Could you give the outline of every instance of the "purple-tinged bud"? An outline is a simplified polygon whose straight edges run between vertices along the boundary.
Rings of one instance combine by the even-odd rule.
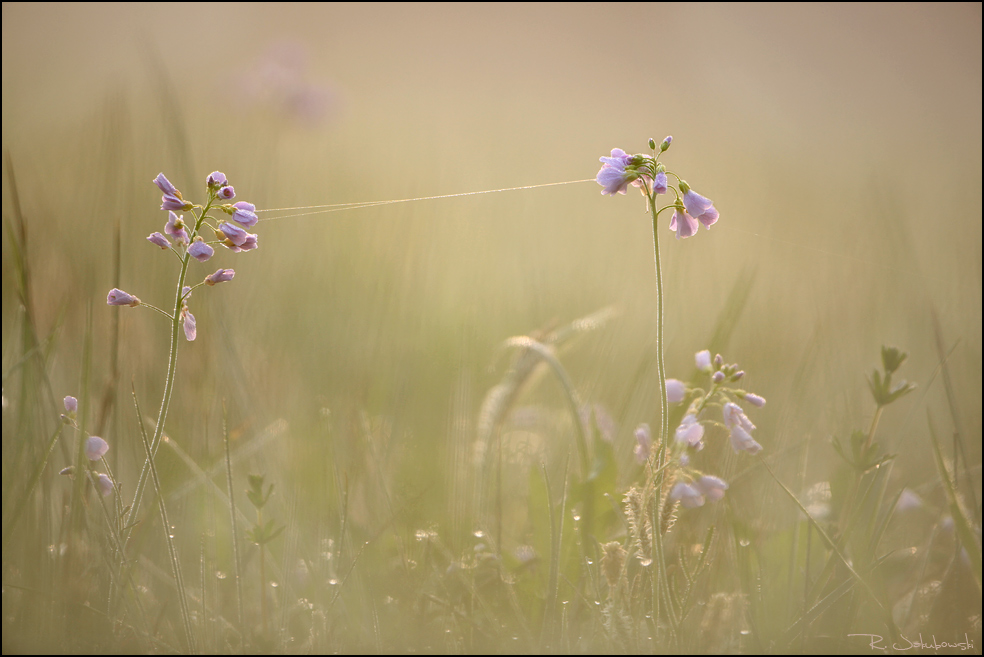
[[[235,197],[235,193],[234,188],[230,185],[226,185],[220,188],[216,196],[220,199],[225,200],[230,200]]]
[[[668,149],[672,142],[672,136],[667,136],[660,145],[660,151],[663,152]]]
[[[66,396],[63,401],[66,412],[73,414],[77,412],[78,404],[77,399],[72,396]]]
[[[67,466],[59,471],[59,474],[65,476],[70,476],[74,474],[74,466]]]
[[[695,362],[696,366],[700,371],[707,372],[711,372],[711,358],[709,350],[703,350],[695,354]]]
[[[713,383],[718,384],[722,383],[725,378],[724,372],[718,371],[712,375],[712,379]]]
[[[744,400],[759,408],[764,407],[766,401],[764,398],[753,393],[746,393],[744,396]]]
[[[153,244],[160,247],[162,249],[167,249],[170,247],[170,243],[166,237],[159,232],[154,232],[146,238]]]
[[[255,205],[244,201],[241,201],[231,205],[235,210],[232,215],[232,219],[243,226],[247,228],[251,227],[258,222],[258,217],[255,211]]]
[[[183,244],[187,244],[189,240],[188,234],[185,228],[185,224],[183,221],[183,216],[179,216],[170,210],[168,220],[165,226],[165,233],[172,236],[177,241]]]
[[[239,247],[245,242],[248,234],[241,227],[225,222],[219,224],[219,229],[229,244]]]
[[[698,489],[691,485],[683,482],[678,482],[671,491],[670,498],[679,501],[684,508],[696,508],[704,505],[704,498]]]
[[[653,192],[656,194],[665,194],[668,189],[668,184],[667,177],[664,171],[658,171],[654,179],[653,186]]]
[[[193,257],[200,262],[204,262],[210,259],[214,253],[214,249],[203,241],[202,241],[201,237],[197,237],[189,248],[188,253]]]
[[[215,285],[222,282],[230,281],[234,278],[235,272],[233,269],[218,269],[217,271],[205,278],[205,284],[211,286]]]
[[[721,368],[721,367],[723,363],[723,358],[720,354],[716,354],[713,361],[716,368]]]
[[[227,184],[227,178],[224,173],[218,171],[214,171],[207,177],[207,186],[212,189],[221,187]]]
[[[666,379],[665,383],[667,400],[668,403],[677,403],[684,400],[686,393],[686,387],[681,381],[674,379]]]
[[[97,478],[97,482],[101,493],[104,497],[112,494],[114,487],[113,481],[108,475],[100,473]]]
[[[126,306],[135,307],[141,303],[140,299],[114,287],[109,293],[107,299],[107,304],[113,306]]]
[[[656,144],[654,139],[650,138],[648,142],[649,147],[652,151],[656,149]]]
[[[100,437],[96,436],[91,436],[86,440],[85,447],[85,451],[87,458],[91,461],[97,461],[101,459],[109,449],[108,443]]]
[[[160,173],[153,181],[156,186],[166,195],[172,195],[180,198],[180,193],[170,181],[165,177],[164,173]]]
[[[737,381],[741,379],[745,374],[744,370],[739,370],[739,371],[735,373],[731,376],[731,380],[736,382]]]
[[[194,341],[197,335],[196,328],[196,321],[192,313],[185,308],[181,313],[181,319],[183,326],[183,328],[187,341]]]
[[[695,486],[710,502],[716,502],[723,498],[725,492],[729,487],[727,483],[718,477],[711,475],[704,475],[695,482]]]

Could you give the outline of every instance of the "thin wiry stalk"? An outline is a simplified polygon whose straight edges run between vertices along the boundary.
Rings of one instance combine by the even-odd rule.
[[[657,385],[660,411],[659,446],[656,456],[655,467],[656,472],[653,476],[653,495],[660,496],[663,486],[665,457],[668,432],[668,425],[664,358],[663,354],[664,346],[663,332],[664,316],[663,291],[658,234],[658,209],[655,194],[646,189],[652,216],[657,306],[656,332],[657,372]],[[657,530],[654,534],[654,549],[656,558],[653,585],[653,618],[658,621],[660,598],[670,594],[666,589],[666,572],[665,556],[662,546],[662,532]],[[654,528],[662,528],[662,504],[655,504],[653,524]],[[671,625],[676,625],[672,620],[674,613],[672,606],[668,604],[667,614],[671,619]]]
[[[234,497],[232,470],[226,406],[223,400],[223,435],[225,455],[232,534],[233,551],[237,597],[238,629],[240,633],[241,641],[245,641],[244,629],[245,631],[242,583],[242,573],[239,549],[238,533]]]
[[[176,368],[182,304],[184,298],[183,291],[191,256],[186,249],[181,261],[181,268],[176,287],[174,308],[171,317],[171,334],[168,366],[163,396],[153,439],[150,443],[150,452],[138,480],[127,524],[132,526],[132,522],[139,510],[149,468],[156,454],[162,439],[168,409],[173,390]],[[193,240],[197,235],[215,197],[210,192],[206,203],[196,220],[194,229],[188,239]],[[128,530],[124,540],[124,550],[133,531]]]
[[[166,509],[164,498],[150,444],[143,426],[142,417],[134,388],[132,394],[137,415],[140,433],[146,456],[155,493],[158,499],[161,518],[164,528],[165,538],[172,567],[172,573],[175,580],[187,646],[190,652],[195,652],[195,645],[191,628],[190,618],[180,565]]]

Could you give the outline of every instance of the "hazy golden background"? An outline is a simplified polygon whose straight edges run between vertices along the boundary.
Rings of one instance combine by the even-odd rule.
[[[675,137],[664,160],[722,212],[715,228],[679,242],[662,222],[668,376],[689,377],[693,353],[704,348],[738,276],[752,277],[751,291],[723,355],[748,370],[748,386],[770,401],[755,419],[768,452],[811,438],[821,464],[833,459],[826,440],[866,426],[873,410],[864,375],[877,365],[880,345],[893,344],[911,353],[902,375],[921,386],[883,419],[883,440],[903,455],[896,473],[914,485],[936,478],[925,437],[927,408],[948,436],[951,418],[939,378],[927,388],[939,360],[932,318],[937,313],[945,350],[957,343],[951,362],[957,407],[979,476],[981,416],[981,4],[851,5],[47,5],[3,3],[3,147],[13,165],[28,233],[39,331],[56,336],[53,385],[57,397],[77,391],[87,304],[92,304],[95,387],[107,379],[114,237],[120,221],[123,249],[119,287],[158,305],[170,304],[175,262],[144,242],[164,222],[153,178],[162,170],[189,198],[200,201],[206,174],[225,171],[239,196],[262,209],[428,196],[592,178],[612,147],[644,152],[648,138]],[[297,456],[326,408],[342,427],[361,411],[392,423],[396,490],[426,491],[438,511],[446,506],[450,434],[474,421],[483,395],[502,373],[494,352],[503,339],[615,305],[620,315],[562,357],[583,397],[604,404],[619,423],[618,452],[628,460],[636,423],[656,420],[655,371],[635,379],[639,364],[653,359],[654,283],[650,226],[641,196],[602,197],[595,182],[381,207],[259,223],[259,250],[192,265],[193,278],[223,266],[237,269],[235,282],[194,294],[199,340],[182,344],[172,434],[217,414],[216,398],[230,399],[235,417],[257,429],[283,417],[291,428],[266,461],[269,477],[287,487],[317,481],[322,466]],[[151,313],[122,309],[120,377],[124,390],[132,377],[148,408],[156,408],[166,362],[167,326]],[[270,94],[252,97],[243,83],[284,51],[302,58],[298,76],[331,99],[322,121],[297,120]],[[16,346],[17,304],[5,232],[3,271],[4,373]],[[8,161],[4,161],[3,214],[12,216]],[[106,436],[138,463],[140,443]],[[214,424],[211,447],[188,446],[203,461],[218,454]],[[549,383],[538,392],[542,403],[563,408]]]

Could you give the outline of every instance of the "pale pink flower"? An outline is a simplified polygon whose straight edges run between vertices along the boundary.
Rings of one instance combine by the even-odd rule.
[[[703,448],[703,443],[702,439],[704,432],[704,426],[698,422],[695,414],[687,414],[682,420],[675,432],[675,438],[677,442],[682,442],[699,451]]]
[[[674,500],[678,500],[683,507],[688,508],[694,508],[703,506],[705,501],[703,496],[699,490],[691,485],[683,482],[679,482],[674,485],[669,497]]]
[[[101,493],[104,497],[110,495],[114,489],[114,485],[112,479],[108,475],[100,473],[97,478],[97,482]]]
[[[729,487],[727,483],[718,477],[711,475],[704,475],[695,482],[695,486],[709,501],[714,502],[718,501],[723,498],[725,492]]]
[[[665,381],[667,402],[670,403],[679,403],[685,398],[686,392],[686,388],[683,382],[672,378]]]
[[[685,211],[680,208],[676,208],[671,218],[669,228],[677,233],[677,239],[683,238],[687,238],[696,234],[698,227],[697,220]]]
[[[101,459],[109,449],[109,445],[105,440],[98,436],[89,436],[86,441],[85,448],[86,457],[91,461],[97,461]]]
[[[703,350],[695,354],[695,362],[696,366],[700,371],[707,372],[711,372],[711,358],[709,350]]]

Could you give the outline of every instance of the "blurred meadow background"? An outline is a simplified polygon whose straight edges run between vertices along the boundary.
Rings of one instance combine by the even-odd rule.
[[[50,5],[3,3],[3,34],[3,651],[546,652],[871,652],[865,634],[981,643],[981,5]],[[661,214],[667,376],[695,382],[694,353],[708,348],[747,371],[743,384],[769,401],[751,414],[763,453],[738,460],[721,431],[708,430],[701,465],[731,483],[723,501],[681,511],[664,540],[681,613],[674,623],[654,619],[621,501],[645,476],[633,457],[637,424],[659,425],[651,221],[639,194],[605,198],[594,181],[272,219],[313,209],[261,214],[258,250],[191,264],[190,280],[233,266],[234,281],[194,292],[198,340],[179,344],[177,379],[157,466],[184,578],[194,640],[187,644],[154,495],[138,511],[124,576],[114,549],[120,506],[57,473],[75,462],[80,432],[59,425],[64,395],[79,397],[79,429],[109,442],[107,460],[127,504],[145,457],[131,387],[152,433],[167,367],[169,323],[151,311],[106,306],[106,293],[116,286],[166,309],[173,302],[176,262],[144,240],[167,220],[152,180],[162,171],[191,201],[202,202],[206,175],[217,169],[259,210],[423,197],[591,179],[613,147],[639,153],[668,134],[675,140],[663,160],[720,209],[715,227],[678,242]],[[590,502],[583,490],[564,388],[543,366],[494,409],[482,401],[511,375],[509,337],[526,335],[552,345],[591,420],[593,453],[609,455]],[[831,444],[869,430],[876,408],[868,385],[884,344],[910,354],[897,376],[919,386],[880,415],[876,440],[892,461],[855,474]],[[257,515],[245,496],[250,473],[275,486],[262,517],[286,528],[263,552],[244,537]],[[837,486],[854,476],[870,494],[856,505],[879,540],[843,535],[849,509]],[[618,541],[628,550],[617,586],[606,587],[599,546]],[[228,434],[238,527],[233,541],[223,435]],[[597,520],[586,527],[578,516],[592,503]],[[833,536],[855,577],[820,533]]]

